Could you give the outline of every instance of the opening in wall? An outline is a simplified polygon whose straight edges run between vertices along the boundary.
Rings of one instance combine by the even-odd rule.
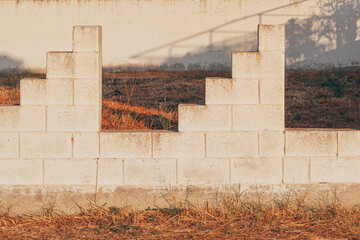
[[[124,72],[114,73],[103,73],[103,97],[102,130],[157,130],[161,129],[172,130],[177,130],[177,107],[179,103],[205,104],[205,77],[231,77],[231,73],[227,72],[197,71],[153,71],[131,72]],[[290,128],[345,128],[360,129],[360,116],[359,112],[360,94],[360,67],[336,68],[317,70],[287,70],[285,76],[285,127]],[[23,78],[45,78],[45,74],[36,73],[13,70],[0,72],[0,104],[15,105],[20,104],[19,81]]]
[[[19,105],[20,103],[20,79],[27,78],[45,78],[47,74],[36,73],[28,71],[22,71],[14,69],[9,69],[11,70],[4,70],[0,71],[0,104],[9,105]]]

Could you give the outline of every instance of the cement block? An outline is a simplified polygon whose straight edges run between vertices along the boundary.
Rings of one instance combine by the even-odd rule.
[[[258,104],[258,79],[239,79],[217,78],[206,78],[206,104]]]
[[[259,51],[278,51],[285,52],[285,26],[283,25],[259,25],[258,28],[258,33]]]
[[[74,139],[73,146],[73,157],[76,158],[98,158],[99,156],[99,151],[100,147],[99,140],[99,133],[97,132],[95,133],[74,133],[73,135]]]
[[[285,147],[284,146],[284,132],[282,131],[261,131],[259,134],[260,154],[261,157],[280,157],[284,156]]]
[[[54,79],[22,79],[20,82],[20,97],[21,105],[64,105],[73,104],[73,80],[69,79],[60,79],[62,80]]]
[[[68,158],[72,156],[72,135],[69,133],[20,133],[20,157],[23,158]]]
[[[260,81],[260,91],[259,89],[260,95],[260,103],[263,104],[280,104],[284,105],[284,78],[280,77],[275,78],[271,78],[263,77],[265,78],[260,78],[259,83]]]
[[[188,158],[205,157],[205,134],[203,133],[184,132],[180,133],[171,132],[167,133],[164,132],[160,133],[153,133],[153,158]]]
[[[339,131],[338,134],[338,155],[341,156],[360,156],[360,131]]]
[[[170,184],[176,184],[176,159],[124,159],[124,184],[129,185],[150,185],[159,185],[166,186]]]
[[[286,141],[285,152],[286,156],[336,156],[337,152],[337,133],[334,131],[286,131],[286,138],[285,143]]]
[[[250,130],[284,130],[285,126],[284,113],[284,105],[233,105],[233,130],[241,130],[245,131]]]
[[[36,159],[0,159],[0,185],[42,185],[43,171],[42,160]]]
[[[233,132],[211,133],[206,133],[206,156],[209,157],[254,157],[258,156],[258,133],[254,131],[252,132]]]
[[[45,130],[45,106],[0,106],[0,131],[41,131]]]
[[[113,132],[115,133],[107,132],[100,132],[100,157],[103,158],[151,158],[151,151],[152,147],[151,144],[151,132]]]
[[[220,184],[229,183],[230,174],[229,169],[229,158],[199,158],[197,159],[178,159],[178,184],[185,185],[192,185],[190,184],[199,185]]]
[[[96,182],[96,159],[44,159],[44,184],[47,185],[91,185],[95,186]]]
[[[100,78],[101,69],[99,55],[98,53],[92,52],[47,52],[47,78]]]
[[[0,133],[0,158],[18,158],[19,156],[19,133]]]
[[[282,158],[231,158],[231,183],[236,184],[280,184],[282,181]]]
[[[97,79],[92,79],[86,80],[80,79],[82,80],[74,80],[74,105],[98,105],[101,101],[101,97],[100,93],[101,89],[99,82],[101,80]]]
[[[99,160],[98,165],[98,185],[103,186],[107,185],[110,186],[116,186],[123,185],[123,170],[124,172],[123,165],[123,161],[125,160],[119,159],[105,159],[103,158]]]
[[[102,29],[101,26],[74,26],[73,29],[73,48],[74,52],[82,52],[86,51],[101,52]]]
[[[47,109],[47,130],[50,131],[100,131],[100,117],[99,106],[49,106]]]
[[[310,181],[310,158],[306,157],[286,157],[284,160],[284,181],[285,183],[294,184],[298,184],[309,183]]]
[[[232,78],[236,79],[239,78],[260,77],[283,78],[285,70],[284,53],[279,51],[267,51],[263,52],[232,52]]]
[[[318,157],[316,158],[311,158],[311,182],[318,182],[341,183],[360,183],[360,174],[359,176],[360,168],[360,157],[342,157],[338,158],[334,157]]]
[[[225,131],[231,129],[231,105],[204,105],[206,106],[198,105],[193,105],[179,104],[178,109],[178,127],[179,131]]]

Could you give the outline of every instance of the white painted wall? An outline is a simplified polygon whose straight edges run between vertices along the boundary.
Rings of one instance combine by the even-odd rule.
[[[46,65],[46,52],[52,50],[71,50],[71,30],[74,25],[103,25],[103,67],[108,68],[157,67],[161,66],[165,69],[204,68],[231,70],[231,51],[248,50],[256,50],[257,42],[255,30],[258,24],[275,24],[286,23],[287,57],[287,67],[312,66],[335,64],[351,65],[360,62],[359,34],[360,18],[359,3],[354,0],[339,1],[335,0],[310,0],[302,2],[297,0],[121,0],[1,0],[0,5],[0,69],[13,68],[24,68],[45,71]]]

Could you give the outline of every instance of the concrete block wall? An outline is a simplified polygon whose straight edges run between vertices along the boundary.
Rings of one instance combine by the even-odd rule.
[[[161,131],[101,131],[101,30],[100,26],[78,26],[73,28],[73,52],[48,52],[47,57],[47,79],[22,79],[20,88],[21,106],[0,106],[0,186],[33,185],[44,188],[55,187],[76,187],[85,191],[97,191],[103,187],[173,185],[266,184],[328,182],[360,182],[360,131],[346,130],[284,129],[284,50],[285,34],[283,25],[259,25],[259,44],[257,52],[232,52],[232,78],[206,78],[206,105],[179,105],[179,132]]]
[[[99,137],[101,118],[101,61],[102,37],[100,26],[79,26],[73,28],[73,50],[69,52],[48,52],[47,57],[47,72],[46,79],[22,79],[20,83],[20,106],[0,106],[0,185],[39,185],[43,186],[54,185],[95,185],[97,166],[99,154]]]

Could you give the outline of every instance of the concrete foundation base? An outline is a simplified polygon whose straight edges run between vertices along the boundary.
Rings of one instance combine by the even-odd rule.
[[[31,186],[18,186],[9,188],[1,187],[0,192],[0,210],[1,214],[19,215],[26,214],[47,214],[52,213],[61,214],[71,214],[78,213],[92,205],[108,207],[113,206],[136,210],[140,210],[148,208],[166,208],[199,207],[210,206],[217,207],[223,201],[242,196],[245,201],[259,201],[264,204],[268,204],[273,201],[303,201],[307,204],[324,204],[339,203],[351,206],[359,203],[360,199],[360,184],[325,184],[287,185],[288,184],[273,185],[227,185],[215,187],[201,186],[190,186],[139,187],[101,187],[95,195],[93,187],[89,188],[83,186],[79,187],[73,186],[71,188],[63,186],[42,188]]]

